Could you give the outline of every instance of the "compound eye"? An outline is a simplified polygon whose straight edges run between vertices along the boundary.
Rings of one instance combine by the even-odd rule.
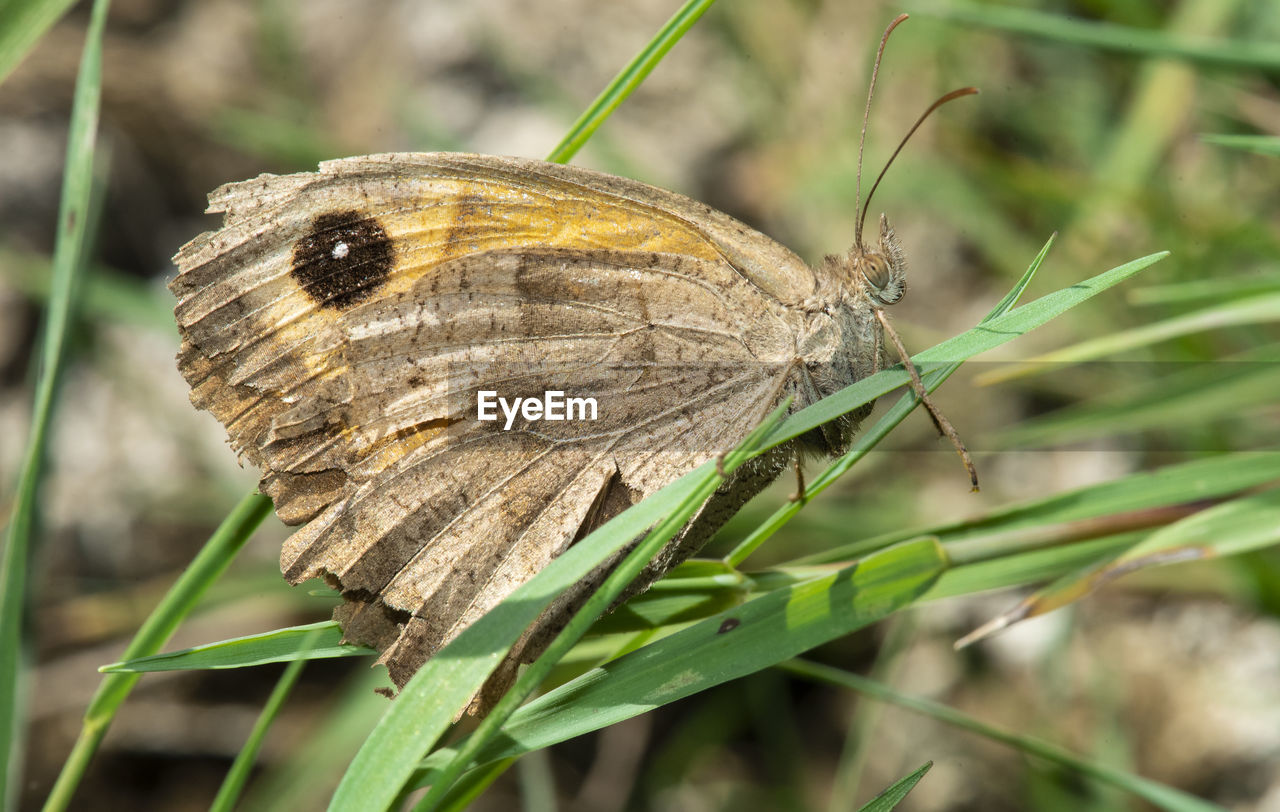
[[[889,285],[889,271],[888,266],[884,258],[875,255],[871,255],[866,257],[862,270],[864,277],[869,285],[877,291],[882,291]]]

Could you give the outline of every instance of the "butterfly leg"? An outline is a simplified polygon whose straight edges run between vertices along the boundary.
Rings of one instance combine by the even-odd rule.
[[[788,497],[789,501],[803,503],[807,501],[806,486],[801,461],[799,449],[797,448],[793,457],[793,461],[797,484],[797,491]]]
[[[979,491],[977,472],[967,449],[953,426],[931,400],[913,363],[900,338],[882,311],[878,307],[874,311],[884,329],[884,333],[889,337],[911,378],[911,387],[926,409],[939,434],[948,438],[959,454],[970,477],[973,491]]]

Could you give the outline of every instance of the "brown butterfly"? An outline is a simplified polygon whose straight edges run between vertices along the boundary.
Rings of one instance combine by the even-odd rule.
[[[335,614],[348,641],[374,646],[400,687],[436,651],[592,529],[740,440],[787,397],[796,411],[886,366],[884,307],[901,299],[906,279],[903,252],[883,215],[876,245],[862,243],[863,205],[853,248],[811,269],[786,248],[719,211],[678,194],[599,172],[524,159],[448,153],[367,155],[323,163],[317,173],[257,177],[212,192],[208,211],[225,213],[223,227],[192,240],[175,257],[180,370],[192,387],[192,402],[225,424],[234,448],[262,471],[261,487],[285,524],[304,525],[283,545],[281,569],[291,584],[320,576],[345,599]],[[844,451],[868,406],[742,467],[717,491],[631,588],[637,593],[702,546],[732,513],[779,475],[801,447],[830,454]],[[475,706],[482,710],[507,687],[519,663],[535,658],[617,559],[559,598],[514,647]],[[577,401],[578,419],[555,419],[555,404]],[[943,96],[917,122],[949,99],[977,91],[968,88]]]

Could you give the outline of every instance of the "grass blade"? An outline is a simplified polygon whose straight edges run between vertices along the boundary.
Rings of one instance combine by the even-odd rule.
[[[323,809],[346,765],[359,745],[368,735],[380,714],[386,711],[388,699],[374,691],[388,680],[371,669],[353,676],[326,704],[326,714],[313,718],[307,735],[281,762],[270,767],[250,785],[241,806],[242,812],[293,812],[297,810]]]
[[[1007,506],[980,518],[920,528],[910,528],[844,545],[792,562],[799,565],[838,562],[921,535],[934,535],[941,539],[958,565],[980,561],[1009,551],[1008,538],[1024,537],[1026,549],[1034,549],[1075,538],[1100,536],[1097,519],[1127,514],[1136,521],[1140,513],[1224,497],[1280,479],[1280,452],[1241,452],[1212,456],[1042,498]],[[1074,526],[1077,534],[1064,538],[1060,531],[1050,534],[1045,529],[1054,526]],[[1091,528],[1095,530],[1092,536],[1085,535]]]
[[[325,621],[202,645],[178,651],[130,659],[100,667],[102,673],[140,673],[165,671],[230,669],[261,665],[269,663],[351,656],[365,656],[376,652],[362,646],[341,643],[342,633],[336,621]]]
[[[898,805],[933,766],[933,762],[929,761],[912,773],[896,782],[887,788],[860,809],[859,812],[890,812]]]
[[[1280,273],[1259,271],[1245,276],[1235,276],[1206,279],[1198,279],[1139,287],[1129,291],[1128,300],[1137,305],[1166,304],[1188,302],[1221,301],[1256,293],[1280,291]]]
[[[124,653],[125,660],[146,656],[158,650],[192,609],[203,592],[225,569],[259,524],[271,512],[271,501],[254,492],[245,497],[222,523],[140,628]],[[45,805],[46,812],[66,809],[95,752],[120,707],[140,677],[137,673],[107,674],[86,711],[81,731]]]
[[[4,81],[41,38],[73,4],[73,0],[9,0],[0,12],[0,82]]]
[[[987,385],[1099,358],[1147,346],[1181,336],[1229,327],[1280,322],[1280,293],[1269,293],[1224,303],[1127,330],[1120,331],[1035,357],[1017,364],[1009,364],[980,376],[975,380],[982,385]]]
[[[569,131],[547,158],[549,162],[567,163],[621,103],[637,88],[668,52],[712,5],[715,0],[688,0],[667,22],[641,52],[635,56],[607,86],[571,127]]]
[[[89,323],[111,322],[139,326],[173,335],[175,330],[171,299],[164,299],[151,287],[104,266],[92,265],[86,268],[76,296],[77,315]],[[50,275],[51,263],[49,257],[0,245],[0,279],[39,305],[45,305],[49,299],[52,282]]]
[[[922,375],[964,360],[1008,342],[1038,327],[1096,295],[1112,287],[1167,256],[1169,252],[1160,252],[1139,258],[1021,306],[911,357]],[[771,443],[778,444],[818,427],[855,408],[850,402],[867,402],[907,383],[910,379],[905,370],[895,367],[866,378],[791,416],[770,439]]]
[[[819,578],[769,593],[606,664],[522,706],[502,729],[502,734],[476,753],[473,764],[480,765],[520,755],[608,726],[722,683],[768,667],[801,652],[879,620],[918,598],[947,566],[946,556],[934,539],[921,539],[887,550]],[[439,766],[457,755],[444,749],[432,755],[415,781],[422,784],[435,780]]]
[[[1156,429],[1184,426],[1193,427],[1236,419],[1255,410],[1274,409],[1280,389],[1280,358],[1275,347],[1266,347],[1234,357],[1219,357],[1211,363],[1188,363],[1185,368],[1129,388],[1106,392],[1089,401],[1071,405],[1007,428],[996,441],[999,448],[1046,444],[1063,445],[1099,436],[1111,437]],[[1260,438],[1254,444],[1267,445]]]
[[[1037,738],[1008,732],[985,723],[937,702],[901,694],[888,687],[855,674],[796,658],[779,666],[792,674],[821,683],[849,688],[869,698],[899,706],[952,726],[973,732],[991,740],[1007,744],[1021,751],[1075,771],[1090,778],[1127,791],[1168,812],[1222,812],[1221,808],[1176,789],[1106,765],[1085,760],[1061,747]]]
[[[1020,621],[1045,614],[1087,596],[1112,580],[1140,569],[1168,564],[1248,552],[1280,543],[1280,489],[1272,489],[1207,508],[1157,530],[1110,561],[1066,576],[1029,596],[957,642],[957,647],[971,644]]]
[[[475,754],[497,735],[501,726],[524,700],[531,695],[601,614],[619,598],[628,585],[634,580],[670,539],[674,537],[725,479],[718,472],[716,477],[691,494],[641,541],[609,575],[544,652],[519,678],[513,687],[499,702],[459,750],[451,762],[440,771],[431,789],[418,807],[425,810],[437,809],[454,784],[467,768]],[[764,450],[763,441],[777,426],[789,407],[788,401],[782,405],[743,442],[737,450],[726,457],[723,463],[724,470],[729,471]]]
[[[57,224],[49,303],[45,314],[30,432],[18,476],[17,487],[8,524],[0,573],[3,595],[0,599],[0,769],[4,769],[4,797],[0,799],[6,808],[12,808],[22,769],[20,741],[24,738],[20,697],[25,647],[22,638],[22,620],[25,606],[28,557],[34,528],[37,498],[70,315],[74,286],[82,263],[94,176],[94,162],[101,94],[102,39],[108,6],[107,0],[95,0],[79,68],[72,107]],[[25,5],[8,11],[19,14],[30,9],[31,16],[9,22],[32,28],[41,8]],[[23,31],[0,35],[0,45],[15,47],[10,36],[23,36]]]
[[[236,807],[267,733],[300,676],[306,660],[297,658],[287,666],[275,686],[247,739],[228,772],[210,808],[210,812],[230,812]],[[318,629],[308,633],[302,642],[304,646],[317,641],[322,631]]]
[[[1252,151],[1258,154],[1270,156],[1280,156],[1280,137],[1260,135],[1205,134],[1201,139],[1207,143],[1228,148]]]
[[[1110,50],[1139,57],[1175,58],[1199,64],[1280,72],[1280,46],[1271,41],[1213,40],[1201,37],[1181,36],[1111,23],[1080,20],[1040,11],[988,4],[953,2],[943,6],[926,8],[921,12],[956,22],[1041,38],[1058,43],[1096,49]]]
[[[431,659],[414,675],[365,743],[347,771],[330,805],[334,809],[388,809],[420,760],[469,701],[514,642],[554,598],[654,524],[684,522],[719,482],[715,461],[709,461],[620,514],[570,548],[491,611],[480,618]],[[760,435],[759,429],[736,450],[725,457],[724,468],[729,471],[746,459]]]

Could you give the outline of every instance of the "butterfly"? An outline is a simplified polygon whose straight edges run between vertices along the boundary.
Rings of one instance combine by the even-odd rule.
[[[175,311],[181,338],[178,365],[197,407],[208,410],[226,427],[234,450],[262,471],[261,486],[285,524],[302,526],[283,544],[280,568],[290,584],[321,577],[345,599],[334,613],[347,641],[375,647],[399,687],[431,656],[590,530],[741,440],[786,398],[796,411],[888,365],[883,309],[905,293],[904,250],[883,215],[875,244],[863,244],[863,206],[853,248],[812,268],[786,248],[731,217],[682,195],[605,173],[525,159],[454,153],[400,153],[323,162],[316,173],[265,175],[211,192],[208,211],[224,213],[222,228],[196,237],[176,254]],[[633,595],[698,550],[739,507],[775,479],[802,450],[838,455],[846,449],[868,406],[776,449],[735,471],[630,587]],[[481,710],[539,653],[609,571],[616,558],[558,598],[512,649],[476,702]]]

